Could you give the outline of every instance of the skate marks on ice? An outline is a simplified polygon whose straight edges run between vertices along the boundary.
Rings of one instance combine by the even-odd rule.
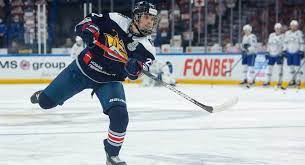
[[[102,110],[98,112],[94,111],[93,112],[83,111],[83,113],[81,109],[77,110],[68,108],[65,108],[65,110],[46,112],[47,111],[37,109],[37,110],[29,112],[24,111],[14,112],[0,112],[0,126],[21,126],[38,125],[38,126],[59,124],[68,125],[88,124],[101,123],[105,123],[109,120],[102,115]],[[207,113],[203,113],[198,111],[186,110],[157,110],[156,108],[152,111],[143,111],[132,108],[132,112],[129,112],[130,119],[132,122],[149,121],[174,120],[196,118],[201,117],[207,115]]]
[[[260,161],[250,160],[245,159],[238,157],[233,157],[225,156],[214,154],[194,153],[191,154],[187,153],[182,154],[159,155],[138,155],[135,157],[147,159],[155,162],[157,163],[151,163],[148,165],[155,165],[153,164],[164,165],[193,165],[216,165],[220,164],[231,165],[267,165],[268,163]]]

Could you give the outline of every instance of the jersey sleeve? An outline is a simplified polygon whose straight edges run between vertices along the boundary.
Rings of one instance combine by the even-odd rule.
[[[152,63],[155,59],[156,51],[154,46],[152,45],[150,40],[146,39],[142,40],[141,40],[135,50],[135,51],[132,52],[132,56],[143,63],[143,68],[147,70],[149,70],[149,68],[152,64]]]
[[[289,35],[289,31],[287,31],[286,33],[285,31],[284,38],[283,47],[283,51],[287,51],[288,39]]]
[[[272,39],[272,32],[269,36],[267,44],[267,52],[271,51],[270,50],[270,46]]]
[[[76,35],[81,35],[81,32],[87,28],[91,26],[101,28],[102,25],[101,24],[103,21],[109,17],[109,14],[107,13],[100,14],[92,13],[87,16],[80,22],[75,26],[75,29]]]
[[[242,39],[242,43],[239,45],[240,49],[240,50],[245,51],[244,47],[243,46],[245,43],[245,36],[243,36]]]
[[[249,52],[256,52],[257,39],[255,35],[251,35],[250,42],[249,40],[250,44],[249,42],[250,46],[249,49],[248,47]]]
[[[304,52],[304,36],[302,31],[299,31],[299,41],[300,47],[300,51]]]

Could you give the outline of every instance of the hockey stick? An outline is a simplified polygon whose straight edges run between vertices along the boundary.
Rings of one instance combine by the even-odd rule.
[[[162,85],[167,88],[191,102],[208,112],[211,113],[223,111],[230,107],[234,105],[238,102],[238,97],[232,98],[232,99],[227,101],[222,104],[215,106],[213,106],[205,105],[201,103],[182,92],[177,89],[173,86],[164,82],[156,77],[156,76],[145,70],[141,71],[147,76],[154,80],[158,82]],[[127,59],[123,56],[116,52],[112,50],[103,44],[98,41],[94,41],[95,45],[96,45],[105,51],[112,56],[117,58],[123,62],[124,63],[128,62],[127,61]]]
[[[242,57],[236,62],[235,63],[230,70],[225,71],[226,76],[227,74],[232,72],[233,70],[240,62],[241,61],[247,56],[243,54],[242,53]]]

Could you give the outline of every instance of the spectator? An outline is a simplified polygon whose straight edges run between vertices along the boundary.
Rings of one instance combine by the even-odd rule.
[[[24,22],[24,32],[25,44],[32,44],[34,43],[35,33],[35,24],[34,3],[30,0],[26,0],[24,3],[24,14],[23,18]]]
[[[19,46],[21,45],[18,43],[19,42],[14,40],[11,42],[11,46],[8,50],[9,53],[18,53],[18,52],[20,48]]]
[[[208,12],[207,20],[207,24],[211,25],[215,25],[216,20],[216,16],[215,13],[211,12]]]
[[[5,24],[2,19],[1,17],[0,19],[0,48],[3,48],[5,46],[6,36],[6,32],[7,28]]]
[[[5,5],[4,0],[0,0],[0,18],[4,18],[5,16],[5,7],[4,9]]]
[[[11,24],[9,29],[8,30],[8,34],[9,40],[11,43],[14,39],[15,40],[19,42],[23,42],[23,23],[21,23],[20,19],[19,21],[19,16],[17,15],[16,14],[13,18],[13,22]]]
[[[66,48],[71,48],[73,45],[72,39],[70,38],[66,38],[65,43],[63,47]]]

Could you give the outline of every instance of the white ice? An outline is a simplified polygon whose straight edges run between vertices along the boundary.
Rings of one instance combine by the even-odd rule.
[[[228,111],[212,114],[207,113],[178,95],[163,87],[149,88],[141,88],[136,85],[125,85],[130,121],[124,145],[119,156],[130,165],[305,165],[305,90],[289,89],[285,92],[271,88],[262,88],[258,87],[247,89],[236,86],[178,85],[177,88],[201,102],[207,104],[217,104],[233,96],[239,96],[239,103]],[[105,165],[105,156],[102,141],[107,135],[108,125],[108,117],[102,114],[101,107],[96,97],[91,99],[89,90],[83,92],[68,100],[64,105],[51,110],[42,110],[36,105],[30,105],[29,98],[34,91],[44,88],[46,85],[0,85],[0,165]]]

